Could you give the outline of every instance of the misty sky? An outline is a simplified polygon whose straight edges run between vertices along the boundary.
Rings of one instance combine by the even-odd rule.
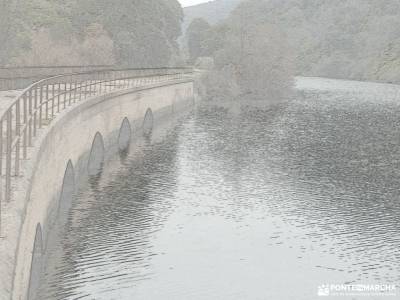
[[[210,0],[179,0],[179,1],[184,7],[187,6],[195,5],[200,3],[212,1]]]

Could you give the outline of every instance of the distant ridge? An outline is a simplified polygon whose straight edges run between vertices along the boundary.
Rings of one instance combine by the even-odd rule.
[[[209,2],[183,8],[184,12],[183,32],[185,32],[187,28],[193,19],[198,18],[202,18],[211,24],[215,24],[227,18],[230,13],[242,0],[217,0]]]

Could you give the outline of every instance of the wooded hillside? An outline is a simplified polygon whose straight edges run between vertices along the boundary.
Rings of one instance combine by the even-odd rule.
[[[256,20],[274,25],[285,35],[294,53],[295,73],[301,75],[393,82],[400,82],[400,0],[314,0],[250,0],[252,9],[247,16],[243,16],[243,22],[252,22]],[[185,9],[188,19],[194,15],[202,17],[212,25],[215,13],[213,7],[219,3],[229,3],[233,4],[236,0],[217,0],[212,6],[212,3]],[[226,11],[219,15],[229,14],[231,8],[226,5]]]
[[[176,40],[181,33],[181,22],[183,18],[183,13],[178,0],[79,0],[64,1],[58,0],[0,0],[0,65],[20,64],[39,64],[51,65],[58,64],[104,64],[115,63],[121,65],[138,66],[166,66],[178,58],[178,47]]]

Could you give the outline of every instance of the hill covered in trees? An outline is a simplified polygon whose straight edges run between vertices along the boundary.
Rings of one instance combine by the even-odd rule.
[[[250,0],[251,7],[242,18],[242,25],[256,21],[270,24],[279,29],[285,37],[294,55],[293,57],[295,73],[299,75],[392,82],[400,83],[400,1],[396,0],[320,0],[316,1],[302,0]],[[189,19],[194,17],[201,17],[211,25],[215,22],[213,7],[210,3],[202,6],[195,6],[186,11]],[[210,55],[210,39],[204,44],[202,49],[196,52],[204,55]],[[221,16],[230,11],[231,7],[226,7],[226,11]],[[216,0],[215,5],[223,0]]]
[[[179,56],[179,51],[176,39],[181,33],[181,24],[183,17],[182,8],[177,0],[73,0],[69,1],[53,0],[0,0],[0,65],[16,65],[104,64],[115,63],[119,65],[134,66],[166,66],[177,60]]]
[[[187,28],[192,21],[197,18],[201,18],[208,22],[209,24],[213,25],[227,18],[232,11],[238,5],[241,0],[216,0],[192,6],[186,7],[183,9],[184,15],[183,29],[185,32]]]

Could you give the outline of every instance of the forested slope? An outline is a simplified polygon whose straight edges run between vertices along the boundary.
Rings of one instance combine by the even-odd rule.
[[[268,23],[280,29],[285,36],[293,51],[296,74],[313,76],[393,82],[400,82],[400,1],[396,0],[284,0],[251,0],[249,15],[243,16],[243,24],[257,20],[263,23]],[[188,20],[194,16],[203,18],[210,23],[215,22],[213,4],[208,4],[184,9]],[[225,6],[226,11],[219,13],[222,18],[231,11],[231,7]],[[223,1],[217,0],[214,5]],[[230,3],[235,2],[226,0]]]
[[[133,66],[165,66],[178,58],[178,47],[176,40],[181,33],[181,22],[183,18],[182,8],[177,0],[72,0],[68,1],[56,0],[0,0],[0,65],[15,64],[42,64],[52,65],[56,64],[111,63]]]
[[[201,18],[205,20],[212,25],[217,23],[223,20],[228,17],[232,10],[238,5],[241,0],[215,0],[217,1],[212,1],[200,4],[193,6],[186,7],[183,9],[184,13],[184,17],[183,30],[186,30],[189,25],[193,20],[197,18]]]

